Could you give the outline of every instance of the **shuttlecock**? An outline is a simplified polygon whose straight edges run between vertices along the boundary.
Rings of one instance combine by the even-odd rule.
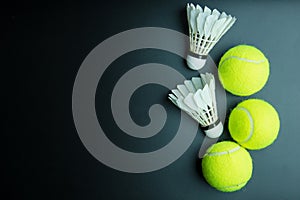
[[[185,80],[183,84],[177,85],[177,89],[173,89],[171,93],[168,98],[178,107],[184,111],[194,119],[199,122],[206,135],[211,138],[217,138],[222,134],[223,130],[223,126],[222,122],[218,119],[217,107],[215,93],[215,80],[213,74],[208,73],[204,74],[201,74],[200,77],[194,77],[190,80]]]
[[[187,57],[187,63],[190,68],[194,70],[198,70],[202,68],[205,64],[207,56],[211,50],[219,40],[230,28],[235,22],[236,18],[226,14],[225,12],[220,13],[217,9],[212,10],[205,6],[203,10],[198,4],[196,7],[192,4],[187,4],[187,16],[189,28],[190,52]]]

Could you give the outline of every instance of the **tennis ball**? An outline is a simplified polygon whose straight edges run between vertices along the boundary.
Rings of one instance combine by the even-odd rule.
[[[203,175],[207,182],[213,187],[223,192],[232,192],[240,189],[245,186],[250,179],[252,175],[252,169],[253,169],[251,156],[244,148],[234,142],[228,141],[224,141],[215,144],[210,147],[207,151],[203,158],[202,163],[202,169]]]
[[[276,138],[277,138],[280,127],[280,122],[278,114],[276,110],[268,103],[262,100],[256,99],[250,99],[242,102],[237,105],[232,111],[229,117],[228,127],[232,138],[242,146],[248,149],[255,150],[261,149],[266,147],[273,143]]]
[[[239,45],[228,50],[222,57],[219,64],[218,70],[219,74],[219,78],[221,83],[225,89],[235,95],[242,96],[248,96],[253,94],[261,90],[267,82],[269,74],[269,64],[268,60],[260,50],[252,46],[246,45]]]

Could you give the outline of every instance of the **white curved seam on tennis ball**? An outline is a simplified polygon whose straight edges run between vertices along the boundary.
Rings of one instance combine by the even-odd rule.
[[[252,63],[256,64],[260,64],[267,61],[265,60],[267,59],[259,60],[253,60],[240,57],[236,56],[230,56],[225,59],[223,60],[222,61],[219,66],[220,66],[226,61],[230,59],[235,59],[243,61]]]
[[[253,118],[250,113],[246,108],[242,107],[237,107],[238,110],[241,110],[245,112],[249,120],[250,126],[250,130],[248,136],[245,140],[241,141],[239,141],[239,143],[243,143],[248,142],[251,138],[253,134],[254,130],[254,125]]]
[[[240,148],[240,146],[238,146],[234,148],[233,149],[221,152],[207,152],[206,155],[209,156],[218,156],[226,154],[229,154],[239,150]]]
[[[231,188],[238,187],[247,183],[247,182],[248,181],[237,184],[223,187],[218,187],[218,189],[227,189]]]

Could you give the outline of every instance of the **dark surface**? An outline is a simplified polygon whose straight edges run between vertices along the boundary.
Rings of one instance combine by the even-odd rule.
[[[227,49],[241,43],[252,44],[261,49],[269,59],[271,66],[271,73],[265,88],[251,97],[264,99],[271,103],[280,114],[281,128],[278,139],[272,146],[260,151],[251,151],[254,165],[253,177],[245,188],[238,192],[227,194],[216,191],[205,182],[201,174],[200,162],[195,158],[203,136],[200,132],[192,145],[181,158],[169,166],[158,171],[144,174],[132,174],[120,172],[107,167],[92,157],[81,143],[74,126],[71,107],[72,89],[76,74],[83,60],[94,47],[112,35],[128,29],[151,26],[168,28],[187,34],[187,27],[185,9],[186,1],[153,0],[149,1],[119,1],[111,0],[106,2],[75,3],[70,1],[45,3],[14,3],[2,7],[1,22],[1,35],[2,85],[4,89],[3,104],[4,129],[2,136],[4,159],[1,166],[4,176],[5,194],[11,199],[168,199],[299,199],[300,161],[299,135],[298,120],[300,116],[300,89],[299,68],[300,26],[299,1],[204,1],[198,3],[223,10],[237,17],[238,21],[213,49],[211,55],[216,63]],[[127,66],[127,70],[133,67],[132,62],[158,62],[172,66],[178,70],[182,64],[182,73],[189,73],[178,57],[157,51],[150,51],[145,55],[135,51],[136,61],[128,58],[120,59],[116,65]],[[152,140],[140,141],[146,148],[136,147],[136,151],[149,151],[162,146],[173,137],[171,124],[167,124],[164,135],[159,135]],[[139,141],[114,131],[109,136],[116,144],[121,145],[130,150],[134,150]],[[247,98],[237,97],[227,93],[228,113],[240,101]],[[150,101],[157,102],[168,89],[155,85],[154,87],[160,97],[153,97]],[[144,93],[137,91],[134,97],[136,101],[153,89],[150,85],[143,87]],[[135,119],[138,124],[147,124],[148,118],[140,118]],[[162,104],[171,111],[175,108],[165,100]],[[230,139],[227,129],[223,138]],[[113,74],[114,70],[110,68],[107,72]],[[132,117],[138,117],[132,109]],[[105,126],[116,126],[111,122]],[[141,105],[141,111],[147,113]]]

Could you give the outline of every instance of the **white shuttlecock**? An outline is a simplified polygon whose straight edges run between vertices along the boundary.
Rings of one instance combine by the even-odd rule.
[[[199,122],[206,135],[211,138],[217,138],[222,134],[223,130],[223,126],[222,122],[218,119],[215,91],[215,80],[213,74],[207,73],[205,74],[201,74],[200,77],[194,77],[190,80],[185,80],[183,85],[177,85],[177,89],[173,89],[171,93],[168,98],[178,107],[184,111],[194,119]]]
[[[217,9],[212,10],[205,6],[203,10],[198,4],[196,7],[192,4],[187,4],[187,16],[189,28],[190,52],[187,57],[187,63],[190,68],[194,70],[198,70],[202,68],[205,64],[207,56],[211,50],[214,46],[219,40],[231,27],[235,22],[236,18],[226,14],[225,12],[220,13]]]

